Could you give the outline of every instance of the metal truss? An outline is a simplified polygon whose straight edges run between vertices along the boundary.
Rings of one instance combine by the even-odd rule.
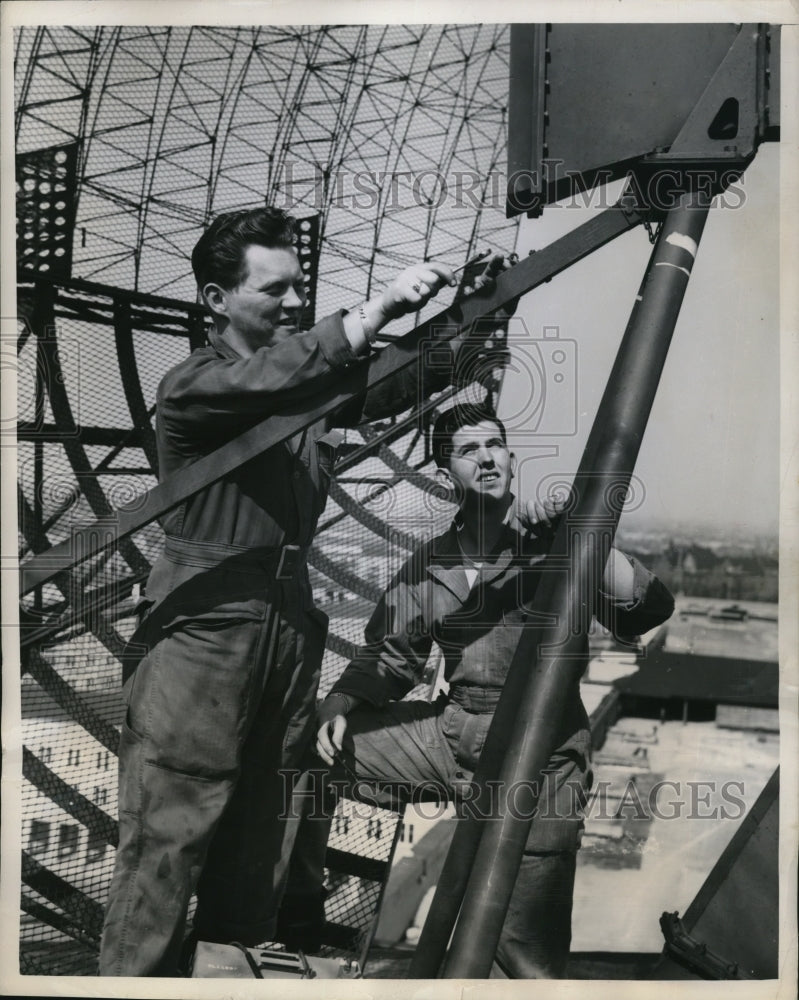
[[[322,315],[378,289],[398,268],[428,256],[458,264],[484,243],[508,251],[513,249],[516,227],[504,218],[504,185],[497,174],[505,159],[509,33],[507,25],[334,26],[22,28],[16,36],[17,152],[23,153],[72,141],[80,144],[73,277],[191,301],[196,293],[187,260],[202,227],[218,212],[271,202],[284,205],[299,216],[319,215],[321,248],[318,306]]]

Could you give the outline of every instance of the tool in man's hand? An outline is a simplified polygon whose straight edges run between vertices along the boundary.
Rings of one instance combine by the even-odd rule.
[[[485,251],[479,254],[455,268],[452,269],[452,273],[455,274],[481,261],[490,256],[491,252],[490,248],[485,250]]]
[[[341,765],[347,776],[351,780],[356,783],[360,780],[358,776],[351,766],[350,766],[341,750],[334,750],[333,758],[335,762]]]

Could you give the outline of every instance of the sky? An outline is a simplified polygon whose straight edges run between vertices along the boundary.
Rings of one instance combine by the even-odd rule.
[[[778,520],[779,435],[779,145],[765,143],[739,183],[743,195],[731,193],[728,205],[711,208],[636,466],[635,498],[621,523],[628,527],[671,525],[710,528],[740,540],[756,534],[776,535]],[[575,384],[548,396],[539,428],[573,433],[514,437],[522,490],[527,496],[542,482],[568,479],[577,466],[651,251],[646,231],[640,227],[622,236],[523,298],[517,311],[533,338],[542,338],[544,327],[557,328],[559,340],[569,342],[564,365],[577,370],[566,375]],[[598,209],[560,205],[545,208],[542,218],[522,221],[518,252],[541,248],[588,219]],[[528,376],[510,374],[505,380],[499,410],[513,424],[530,393]],[[545,343],[538,362],[546,355],[551,369],[545,385],[553,389],[551,350]],[[541,455],[543,445],[557,455]]]

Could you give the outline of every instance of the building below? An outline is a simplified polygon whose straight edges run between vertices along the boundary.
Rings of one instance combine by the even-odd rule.
[[[673,617],[631,646],[620,646],[599,627],[591,638],[592,656],[580,689],[595,735],[594,779],[576,880],[572,950],[576,952],[659,953],[664,945],[658,918],[664,910],[684,912],[779,763],[777,692],[777,605],[760,602],[729,602],[679,597]],[[416,940],[415,923],[401,927],[403,920],[428,903],[455,824],[450,819],[442,835],[435,820],[423,819],[408,811],[404,821],[414,840],[397,853],[382,908],[393,916],[379,921],[376,943],[386,945]]]

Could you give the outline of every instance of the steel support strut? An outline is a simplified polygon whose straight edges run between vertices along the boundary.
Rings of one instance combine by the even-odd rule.
[[[320,393],[312,408],[298,407],[296,411],[272,415],[213,452],[177,472],[146,493],[87,526],[74,528],[70,537],[28,560],[20,568],[20,596],[54,578],[58,573],[119,544],[125,538],[186,499],[258,455],[288,439],[342,407],[348,401],[419,361],[425,347],[451,338],[515,298],[521,296],[643,221],[628,196],[624,195],[620,202],[497,277],[491,293],[470,296],[448,307],[378,353],[367,366],[354,365],[331,387]],[[432,366],[434,359],[422,357],[421,362]]]
[[[709,200],[704,195],[683,195],[665,219],[624,334],[573,485],[570,509],[558,527],[549,559],[533,605],[530,622],[552,621],[556,624],[523,629],[475,777],[476,796],[458,825],[409,974],[410,978],[432,978],[438,974],[456,917],[457,924],[443,975],[447,978],[488,978],[520,864],[543,771],[556,744],[559,726],[585,661],[578,655],[593,613],[596,591],[611,545],[709,209]],[[518,789],[531,789],[522,811],[518,810]]]

